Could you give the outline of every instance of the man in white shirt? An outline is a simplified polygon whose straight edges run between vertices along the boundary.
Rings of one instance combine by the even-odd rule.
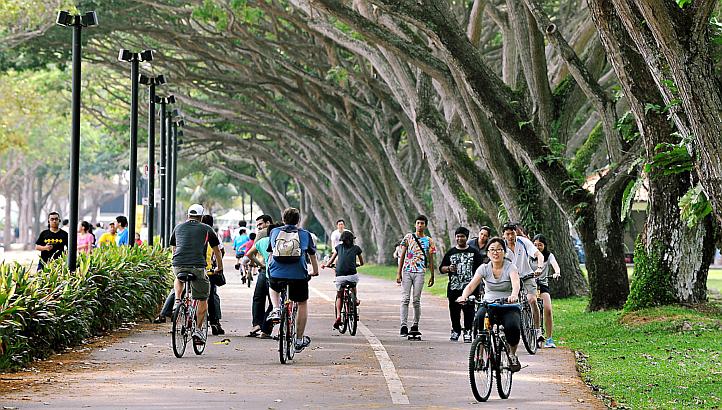
[[[340,238],[342,233],[346,231],[345,226],[345,221],[342,219],[340,219],[336,222],[337,226],[337,230],[334,230],[331,234],[330,238],[331,242],[331,250],[333,253],[333,251],[341,242]]]
[[[517,235],[517,224],[508,221],[502,228],[504,238],[507,245],[506,257],[514,263],[518,270],[520,278],[533,274],[534,275],[523,281],[523,284],[527,291],[527,297],[531,306],[534,324],[537,334],[537,338],[541,337],[540,324],[540,313],[538,307],[536,298],[537,290],[536,278],[542,273],[542,267],[544,263],[544,256],[528,238]],[[536,261],[538,267],[535,271],[531,265],[532,260]]]

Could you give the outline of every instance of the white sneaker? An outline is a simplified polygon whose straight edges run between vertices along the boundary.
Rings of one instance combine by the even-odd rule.
[[[278,308],[274,308],[269,314],[267,318],[267,320],[272,321],[279,321],[281,317],[281,311],[280,307]]]

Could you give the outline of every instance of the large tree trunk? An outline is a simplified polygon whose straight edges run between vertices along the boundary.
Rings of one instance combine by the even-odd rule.
[[[5,203],[3,239],[4,245],[7,250],[10,250],[10,245],[13,241],[13,236],[11,220],[12,196],[12,191],[9,186],[10,184],[6,182],[6,188],[4,194],[5,199]]]
[[[689,173],[665,175],[665,170],[653,168],[649,176],[648,216],[645,231],[635,249],[635,276],[627,307],[632,309],[661,304],[679,302],[698,302],[706,298],[706,281],[708,266],[711,261],[711,239],[713,234],[709,221],[689,229],[681,219],[678,206],[679,200],[691,186]],[[674,134],[675,129],[667,118],[667,114],[648,109],[648,104],[664,106],[664,100],[655,83],[654,70],[650,71],[632,41],[636,37],[638,47],[643,46],[640,42],[643,35],[641,29],[634,32],[628,24],[627,30],[612,4],[616,0],[595,0],[590,3],[591,14],[599,30],[601,38],[633,112],[646,149],[646,158],[651,159],[656,153],[658,143],[677,144]]]
[[[578,258],[571,238],[567,220],[555,205],[549,199],[546,203],[545,224],[549,229],[545,233],[550,245],[560,266],[562,275],[558,280],[550,279],[549,284],[552,297],[556,298],[563,297],[589,295],[589,287],[581,271]]]
[[[710,53],[713,48],[711,41],[709,19],[715,7],[716,0],[705,0],[695,1],[682,11],[675,2],[658,0],[636,1],[612,0],[621,20],[655,78],[660,93],[665,96],[665,103],[672,105],[675,99],[680,99],[683,113],[675,114],[677,110],[673,108],[671,112],[683,137],[691,137],[694,142],[689,148],[704,190],[712,205],[718,220],[722,222],[722,151],[719,144],[722,119],[722,90],[714,69],[714,62]],[[668,81],[670,76],[675,86],[670,88]]]

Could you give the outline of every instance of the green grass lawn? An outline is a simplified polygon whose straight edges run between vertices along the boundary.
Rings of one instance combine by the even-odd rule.
[[[722,269],[710,269],[708,276],[707,285],[708,289],[715,289],[718,291],[722,292]]]
[[[555,320],[555,337],[558,345],[567,347],[582,354],[582,375],[590,385],[599,390],[617,406],[635,409],[692,409],[722,408],[722,312],[713,308],[704,313],[680,307],[666,307],[643,310],[623,316],[620,311],[586,312],[587,299],[583,298],[554,300]],[[387,266],[365,266],[358,271],[394,281],[396,268]],[[447,280],[445,275],[437,275],[435,286],[424,291],[444,297]],[[710,271],[709,287],[722,288],[722,270]]]
[[[707,284],[708,289],[713,289],[722,292],[722,269],[718,268],[710,268],[708,273],[708,277]],[[628,266],[627,269],[628,275],[631,281],[633,274],[634,269],[632,266]],[[587,275],[586,269],[582,266],[581,269],[583,275],[586,279]]]

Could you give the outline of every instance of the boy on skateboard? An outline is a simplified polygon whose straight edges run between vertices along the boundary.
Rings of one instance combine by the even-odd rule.
[[[421,294],[424,285],[426,270],[431,271],[428,283],[429,288],[434,285],[434,262],[433,257],[437,250],[432,239],[425,234],[429,218],[420,214],[415,221],[415,232],[405,235],[400,244],[401,249],[396,281],[402,288],[402,294],[400,312],[400,319],[401,323],[400,336],[420,340],[420,333],[418,328],[421,312],[420,302]],[[411,329],[408,328],[408,316],[409,304],[413,296],[414,316]]]

